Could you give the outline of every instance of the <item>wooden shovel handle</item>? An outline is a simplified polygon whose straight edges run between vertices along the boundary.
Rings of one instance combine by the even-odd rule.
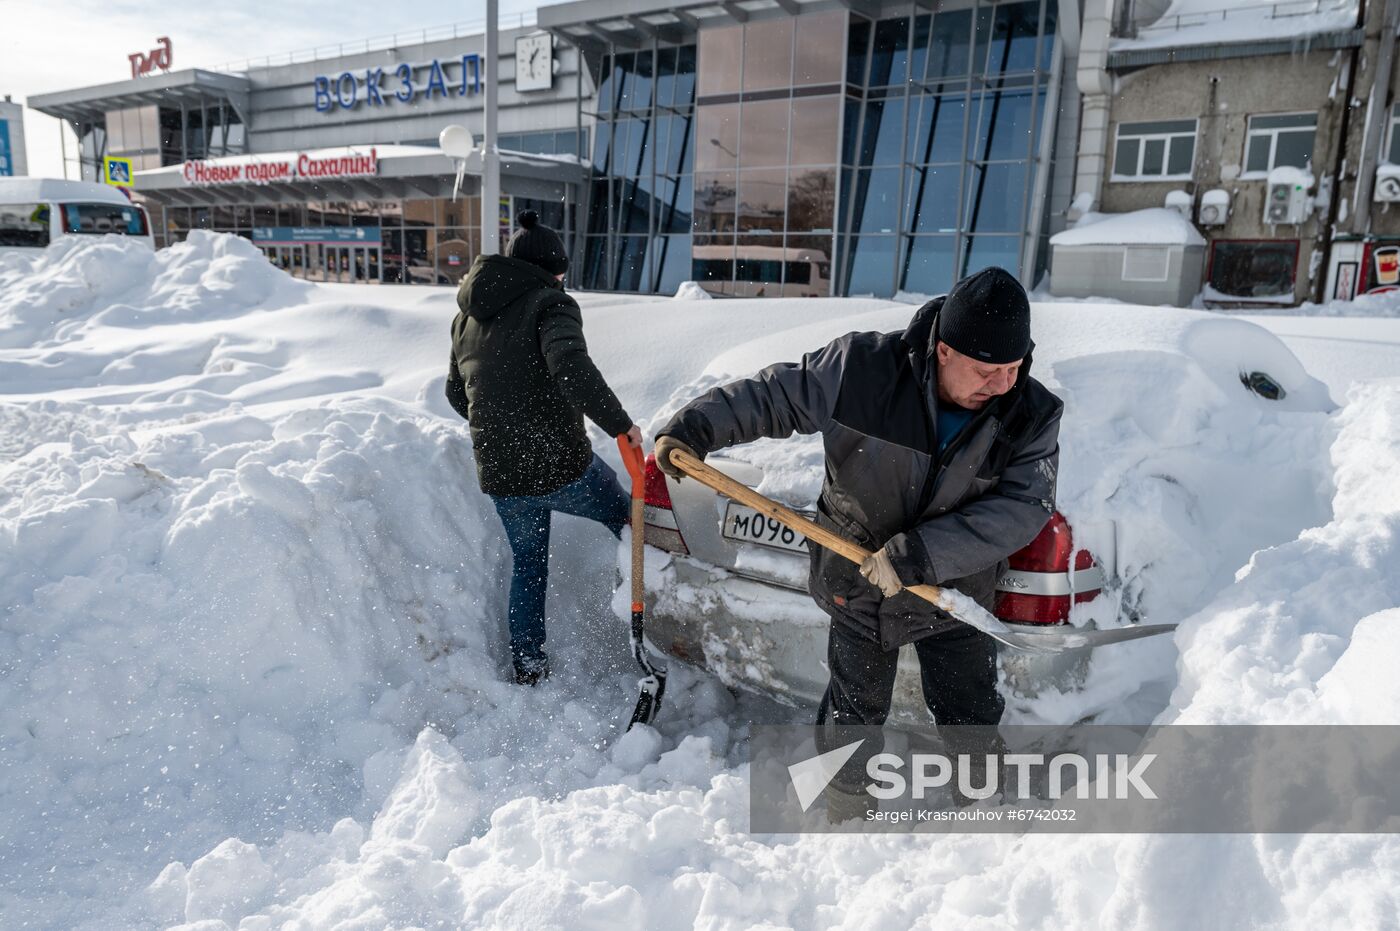
[[[670,461],[686,474],[723,495],[748,506],[799,533],[821,546],[859,565],[872,554],[854,543],[777,503],[683,451],[677,450],[671,454]],[[946,610],[940,588],[930,585],[907,586],[907,591]]]

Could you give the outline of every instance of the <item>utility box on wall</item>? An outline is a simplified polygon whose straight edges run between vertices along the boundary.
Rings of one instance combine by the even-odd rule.
[[[1116,215],[1086,214],[1075,227],[1052,236],[1051,292],[1058,297],[1109,298],[1138,304],[1188,306],[1200,291],[1204,264],[1205,239],[1177,209],[1157,208]]]
[[[1301,169],[1289,167],[1278,167],[1269,172],[1263,222],[1269,225],[1298,225],[1303,223],[1312,215],[1313,199],[1310,193],[1314,180],[1311,174]]]

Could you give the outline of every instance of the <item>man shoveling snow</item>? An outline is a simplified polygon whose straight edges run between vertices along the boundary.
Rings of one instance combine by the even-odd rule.
[[[513,556],[508,619],[515,681],[533,686],[549,675],[544,614],[551,516],[556,510],[603,523],[616,536],[629,520],[629,499],[612,469],[593,452],[584,428],[584,414],[612,436],[625,435],[638,447],[642,436],[588,354],[579,306],[561,287],[569,258],[557,233],[539,223],[535,211],[524,211],[503,255],[479,255],[463,281],[457,300],[461,309],[454,320],[446,394],[454,409],[469,422],[480,486],[491,498],[505,528]]]
[[[822,433],[827,475],[817,505],[819,524],[876,552],[859,567],[821,547],[811,544],[810,593],[831,619],[828,647],[830,681],[817,720],[835,725],[881,725],[889,714],[900,646],[913,642],[919,658],[925,699],[938,725],[997,725],[1005,704],[996,689],[996,641],[901,588],[925,584],[956,588],[990,610],[1003,560],[1033,540],[1053,514],[1061,401],[1030,375],[1030,306],[1022,286],[1005,270],[990,267],[957,283],[949,294],[922,306],[903,333],[850,333],[794,363],[773,365],[753,377],[714,389],[681,409],[657,434],[657,465],[678,479],[682,473],[669,457],[678,449],[698,456],[763,437]],[[881,748],[868,741],[834,779],[831,811],[870,800],[859,788],[867,759]]]

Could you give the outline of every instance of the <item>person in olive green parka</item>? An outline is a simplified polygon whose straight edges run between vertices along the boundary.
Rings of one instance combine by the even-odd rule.
[[[599,521],[617,536],[628,521],[630,500],[612,469],[594,453],[582,422],[585,415],[610,436],[627,435],[634,446],[640,446],[641,434],[588,354],[579,306],[562,288],[569,261],[558,234],[539,223],[535,211],[526,211],[517,218],[519,229],[509,240],[504,255],[479,255],[457,293],[460,311],[454,319],[446,394],[454,409],[469,423],[480,487],[490,496],[503,523],[513,554],[508,623],[516,682],[533,685],[548,676],[544,613],[551,515],[555,510]]]

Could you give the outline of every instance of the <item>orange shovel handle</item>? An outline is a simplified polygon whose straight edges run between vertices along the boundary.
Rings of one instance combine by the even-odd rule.
[[[631,478],[631,508],[632,552],[631,593],[634,624],[639,624],[643,607],[643,587],[645,476],[644,454],[640,448],[632,446],[626,434],[616,437],[623,464]]]

